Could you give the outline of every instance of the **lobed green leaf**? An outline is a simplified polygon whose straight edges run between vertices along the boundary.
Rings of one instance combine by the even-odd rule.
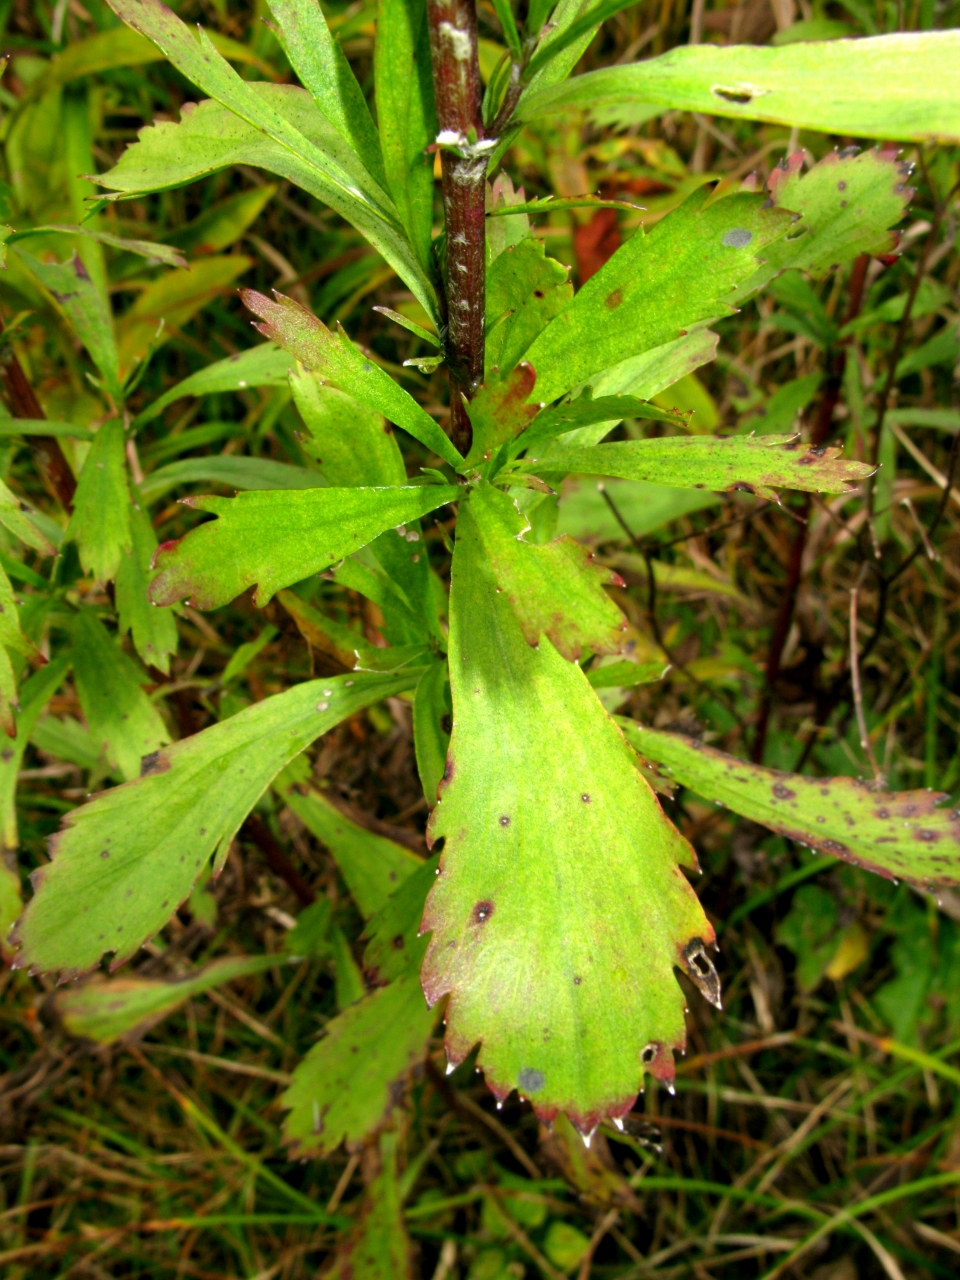
[[[335,335],[318,319],[292,299],[278,294],[273,301],[253,290],[243,290],[244,304],[262,320],[259,331],[295,356],[303,365],[400,427],[449,464],[457,468],[464,460],[433,418],[383,370],[346,336],[340,326]]]
[[[385,530],[414,519],[458,497],[460,491],[454,486],[422,486],[251,492],[232,498],[184,498],[185,504],[217,515],[219,520],[203,524],[180,540],[161,545],[154,562],[159,571],[150,588],[151,600],[162,605],[185,599],[200,609],[213,609],[232,600],[256,583],[255,601],[260,608],[280,589],[322,571],[367,544]]]
[[[622,585],[622,580],[612,571],[592,563],[592,554],[570,537],[564,536],[542,546],[526,542],[522,536],[530,527],[509,495],[482,481],[469,497],[472,528],[499,588],[511,606],[528,644],[536,646],[545,634],[559,653],[570,661],[579,660],[584,649],[607,654],[620,652],[628,622],[614,603],[603,591],[603,585]]]
[[[761,196],[738,194],[706,203],[710,190],[701,188],[647,232],[639,229],[580,290],[568,307],[553,319],[524,353],[537,372],[537,396],[546,403],[629,357],[674,340],[697,323],[732,313],[727,299],[733,289],[756,270],[767,249],[787,232],[792,219],[780,209],[764,208]]]

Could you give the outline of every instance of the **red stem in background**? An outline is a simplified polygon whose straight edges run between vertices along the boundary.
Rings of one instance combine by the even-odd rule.
[[[33,436],[27,438],[42,478],[49,492],[67,513],[72,512],[76,481],[70,466],[57,438],[53,436]],[[10,345],[0,353],[0,376],[9,406],[15,417],[28,420],[42,420],[47,418],[18,358]],[[0,318],[0,333],[5,328]]]
[[[476,147],[483,136],[481,109],[482,94],[477,53],[477,20],[474,0],[427,0],[434,91],[441,144],[442,184],[446,238],[446,317],[445,352],[450,374],[453,442],[463,454],[470,449],[471,427],[461,398],[471,399],[483,381],[484,367],[485,313],[485,185],[488,149]]]

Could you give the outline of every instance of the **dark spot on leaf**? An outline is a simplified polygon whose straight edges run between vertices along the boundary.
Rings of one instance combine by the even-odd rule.
[[[543,1089],[545,1084],[545,1077],[542,1072],[533,1068],[528,1067],[522,1069],[518,1075],[518,1087],[527,1092],[532,1093],[537,1092]]]
[[[753,232],[746,228],[731,228],[723,234],[721,242],[724,247],[743,248],[749,245],[753,238]]]
[[[101,851],[100,857],[103,859],[110,858],[110,852],[107,848]]]
[[[510,817],[507,815],[503,815],[498,819],[499,823],[502,827],[506,827],[510,825]]]
[[[739,481],[734,483],[731,487],[733,491],[739,491],[754,494],[756,489],[751,484],[741,481]]]
[[[573,980],[575,986],[582,985],[583,980],[581,976],[575,976]]]
[[[846,181],[842,180],[837,182],[837,191],[845,191],[847,187]]]
[[[620,306],[623,300],[623,292],[621,288],[617,287],[608,294],[605,300],[606,306],[612,310]]]
[[[740,89],[725,88],[721,86],[713,86],[711,90],[712,93],[726,102],[734,104],[746,104],[752,101],[754,95],[750,90]]]
[[[160,751],[155,751],[145,755],[141,758],[140,771],[140,776],[143,777],[161,771],[159,764],[160,758]]]
[[[919,840],[929,843],[935,843],[940,837],[940,833],[929,829],[919,829],[916,834]]]
[[[590,795],[587,793],[582,793],[581,798],[582,802],[586,803],[590,803],[591,799]]]
[[[848,852],[847,847],[839,842],[831,840],[826,840],[821,843],[821,848],[825,851],[840,854]]]
[[[544,296],[544,292],[538,289],[534,291],[534,296],[539,299],[542,299]]]
[[[640,1055],[642,1064],[649,1065],[654,1061],[657,1055],[658,1047],[654,1042],[645,1046]]]
[[[477,903],[474,908],[473,913],[473,918],[476,923],[483,923],[491,917],[494,911],[494,904],[490,901],[485,900]]]
[[[403,949],[404,945],[404,939],[402,934],[399,934],[394,937],[392,945],[397,950]]]
[[[773,795],[780,799],[786,800],[795,798],[795,792],[782,783],[777,783],[772,787]]]
[[[876,811],[876,816],[881,819],[889,819],[890,815],[889,810],[885,808],[882,808]]]

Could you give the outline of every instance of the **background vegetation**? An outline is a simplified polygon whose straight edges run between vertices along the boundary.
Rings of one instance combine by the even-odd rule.
[[[955,1275],[960,1253],[960,1192],[927,1179],[960,1169],[960,894],[934,898],[819,857],[680,790],[666,805],[705,868],[697,890],[720,936],[725,1011],[717,1013],[689,986],[689,1050],[673,1097],[650,1087],[623,1132],[600,1130],[589,1149],[565,1122],[548,1132],[514,1096],[499,1113],[470,1060],[446,1078],[441,1043],[394,1115],[400,1198],[424,1277],[774,1275],[800,1241],[811,1245],[789,1271],[821,1280]],[[683,511],[654,509],[626,483],[568,485],[560,500],[560,528],[590,540],[628,584],[617,592],[638,657],[672,662],[667,678],[633,693],[625,711],[785,769],[870,777],[850,690],[851,590],[870,750],[892,788],[960,789],[960,523],[958,359],[958,150],[908,148],[916,194],[901,226],[901,256],[863,263],[816,286],[783,283],[720,324],[719,359],[662,394],[661,405],[692,410],[695,431],[835,428],[851,457],[880,461],[874,539],[862,498],[785,497],[783,508],[734,494]],[[8,1276],[302,1277],[317,1272],[363,1199],[369,1152],[293,1163],[280,1143],[278,1092],[341,999],[342,968],[323,956],[293,968],[281,964],[196,998],[127,1046],[97,1050],[63,1027],[52,982],[5,969],[0,978],[0,1260]],[[431,410],[446,398],[443,377],[401,366],[424,347],[372,310],[376,303],[415,317],[415,303],[358,234],[327,210],[244,167],[176,191],[102,210],[102,229],[179,247],[190,271],[105,250],[123,374],[141,371],[134,413],[194,372],[253,343],[236,285],[281,289],[374,349]],[[16,228],[77,222],[97,188],[77,174],[107,170],[143,124],[177,115],[196,92],[165,62],[104,67],[69,61],[71,47],[118,24],[101,0],[0,3],[11,65],[1,85],[7,218]],[[847,140],[673,113],[642,123],[603,113],[555,116],[521,133],[511,157],[528,195],[601,193],[645,207],[550,213],[537,230],[582,284],[638,224],[650,225],[709,177],[736,183],[805,147],[813,161]],[[273,952],[303,906],[326,897],[344,937],[358,938],[362,924],[324,845],[270,792],[238,838],[219,882],[203,887],[129,968],[171,978],[212,957]],[[169,673],[151,667],[148,694],[176,738],[314,674],[340,671],[275,602],[261,612],[245,597],[206,617],[184,607]],[[175,499],[211,489],[210,458],[244,456],[311,466],[285,384],[177,400],[141,426],[132,462],[159,539],[179,536],[194,518]],[[959,25],[960,4],[757,0],[730,5],[647,0],[608,20],[583,65],[628,61],[688,41],[765,42]],[[422,853],[426,809],[413,755],[409,702],[396,698],[357,716],[319,741],[310,759],[316,785],[358,824]],[[68,681],[37,725],[18,774],[17,802],[22,870],[39,866],[62,815],[111,778]],[[5,334],[49,418],[89,426],[103,410],[64,318],[13,259],[0,282]],[[79,603],[111,603],[78,572],[59,606],[37,605],[45,567],[0,529],[0,561],[16,586],[25,628],[48,653]],[[186,1],[177,12],[239,42],[238,63],[247,78],[291,78],[261,5]],[[0,476],[27,501],[56,515],[28,439],[0,434]],[[375,7],[358,3],[323,6],[362,82],[370,78]],[[376,638],[376,607],[324,582],[318,591]],[[486,72],[496,64],[501,36],[492,4],[479,5]],[[446,530],[428,523],[425,542],[441,577],[450,567]],[[32,241],[35,257],[63,257],[62,237]]]

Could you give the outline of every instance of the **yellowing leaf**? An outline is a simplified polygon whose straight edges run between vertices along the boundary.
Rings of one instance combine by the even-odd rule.
[[[563,1111],[586,1133],[605,1116],[620,1116],[632,1107],[646,1070],[666,1082],[673,1077],[673,1052],[684,1044],[684,997],[672,971],[684,968],[714,1002],[720,998],[717,977],[705,952],[714,935],[680,866],[695,866],[693,851],[668,820],[635,766],[633,755],[576,664],[566,662],[547,639],[530,648],[489,564],[468,505],[461,511],[452,576],[450,655],[454,724],[446,777],[430,826],[431,840],[445,839],[439,875],[428,899],[421,929],[433,930],[421,977],[431,1003],[448,994],[446,1047],[450,1061],[459,1062],[480,1042],[478,1062],[495,1094],[502,1098],[517,1088],[546,1120]]]
[[[812,777],[787,773],[744,762],[684,736],[656,730],[625,720],[619,721],[631,743],[644,758],[662,765],[675,780],[739,814],[817,850],[886,876],[930,887],[960,883],[960,808],[949,809],[938,807],[948,796],[925,790],[892,793],[873,789],[858,779],[847,777]]]
[[[227,957],[215,961],[196,972],[180,979],[164,980],[133,977],[106,980],[99,976],[83,984],[58,988],[53,1007],[70,1035],[106,1045],[132,1034],[141,1034],[193,997],[230,981],[276,967],[282,958],[274,955]]]
[[[609,443],[592,446],[567,446],[561,441],[551,445],[527,463],[538,475],[565,472],[610,476],[702,490],[741,490],[769,500],[776,500],[776,487],[818,492],[843,493],[874,470],[869,464],[841,459],[839,446],[812,448],[789,436],[771,434],[760,437],[672,437]]]

